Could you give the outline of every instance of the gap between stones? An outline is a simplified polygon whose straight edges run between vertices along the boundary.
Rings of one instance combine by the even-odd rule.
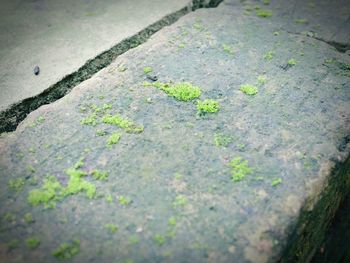
[[[39,94],[30,98],[25,99],[12,105],[7,109],[1,112],[0,113],[0,134],[4,132],[11,132],[15,130],[21,121],[25,119],[27,115],[41,106],[47,104],[49,104],[63,97],[71,91],[76,86],[82,82],[90,78],[96,73],[110,64],[120,55],[126,52],[130,49],[134,48],[145,42],[155,33],[163,28],[172,24],[180,18],[190,12],[200,8],[215,8],[224,0],[193,0],[191,5],[164,17],[160,20],[147,27],[135,35],[128,38],[115,45],[110,49],[98,55],[94,58],[89,60],[81,67],[76,71],[66,76],[61,80]]]

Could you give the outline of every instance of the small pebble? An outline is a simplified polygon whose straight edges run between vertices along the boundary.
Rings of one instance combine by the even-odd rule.
[[[158,77],[154,75],[150,75],[148,73],[146,77],[148,77],[146,78],[153,81],[157,81],[158,79]]]
[[[39,75],[40,71],[40,70],[39,66],[35,66],[34,69],[34,73],[35,75]]]

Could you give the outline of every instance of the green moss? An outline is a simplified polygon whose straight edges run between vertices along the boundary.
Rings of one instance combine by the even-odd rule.
[[[233,55],[234,53],[234,51],[232,47],[226,44],[222,44],[223,51],[229,54]]]
[[[174,178],[177,180],[181,180],[183,177],[183,175],[179,173],[174,173]]]
[[[96,133],[97,136],[104,136],[108,133],[106,131],[102,130],[97,130]]]
[[[179,196],[176,196],[175,201],[174,199],[173,206],[175,207],[179,207],[187,205],[188,201],[188,200],[185,196],[181,195],[177,195]]]
[[[23,219],[27,224],[31,223],[35,222],[34,221],[33,217],[31,213],[26,213],[23,218]]]
[[[282,179],[280,178],[276,178],[278,179],[274,179],[271,183],[271,186],[275,187],[282,183]]]
[[[39,204],[43,204],[46,208],[55,206],[55,198],[57,197],[56,192],[61,191],[62,188],[61,185],[54,176],[49,176],[49,177],[45,179],[42,188],[38,189],[31,190],[28,195],[27,199],[29,203],[30,204],[34,206],[41,205]]]
[[[130,204],[132,200],[129,198],[122,196],[121,196],[118,198],[119,204],[124,205],[126,206]]]
[[[169,218],[168,221],[168,225],[173,227],[176,226],[177,222],[176,218],[173,216]]]
[[[107,195],[105,198],[108,203],[112,203],[113,201],[113,196],[111,195]]]
[[[240,157],[236,157],[230,161],[229,165],[232,169],[231,172],[232,176],[231,177],[232,181],[237,182],[242,180],[246,177],[245,176],[252,173],[252,169],[248,166],[248,161],[244,160],[243,161]]]
[[[31,190],[28,195],[27,199],[30,205],[36,206],[42,204],[47,208],[51,208],[55,207],[56,202],[61,200],[70,195],[76,194],[80,192],[85,192],[88,198],[93,198],[96,192],[96,187],[91,183],[81,178],[87,176],[87,173],[81,170],[74,168],[70,168],[65,171],[68,176],[69,174],[69,179],[66,187],[63,187],[57,180],[55,176],[50,176],[44,180],[44,183],[42,187],[38,189]],[[79,168],[82,164],[78,162],[75,166]]]
[[[168,95],[180,101],[185,101],[185,102],[193,100],[200,97],[201,93],[201,92],[200,88],[192,85],[191,83],[187,82],[181,82],[173,84],[171,83],[164,83],[158,82],[150,83],[146,82],[142,85],[147,86],[153,86],[163,91]]]
[[[8,182],[8,187],[12,190],[16,190],[14,191],[18,192],[22,191],[25,183],[25,179],[23,178],[18,178],[14,179],[10,179]]]
[[[3,218],[4,221],[7,222],[14,222],[15,220],[15,215],[9,212],[5,214]]]
[[[83,171],[74,169],[75,168],[70,168],[66,170],[66,173],[70,176],[69,179],[67,186],[63,189],[62,190],[62,196],[65,197],[69,195],[77,194],[77,193],[81,192],[85,192],[87,197],[91,199],[93,198],[96,192],[96,187],[91,183],[81,178],[87,175],[87,173]]]
[[[156,234],[153,238],[154,242],[160,246],[164,245],[165,241],[166,241],[165,237],[159,234]]]
[[[38,237],[30,237],[25,240],[27,247],[31,249],[35,249],[40,245],[40,241]]]
[[[139,243],[139,239],[138,236],[134,235],[133,235],[129,237],[128,242],[128,243],[132,245],[135,244]]]
[[[97,180],[107,180],[108,176],[109,178],[109,173],[105,171],[100,171],[95,169],[95,171],[94,169],[91,173],[94,179]]]
[[[7,244],[7,245],[10,250],[14,249],[18,247],[20,242],[18,239],[14,239],[10,240]]]
[[[29,173],[30,171],[30,173],[34,173],[37,171],[35,169],[32,165],[28,165],[27,169]]]
[[[121,134],[117,132],[113,133],[107,140],[107,145],[113,145],[118,143],[121,137]]]
[[[263,75],[259,75],[257,79],[259,84],[262,85],[266,84],[267,80],[267,77]]]
[[[256,9],[256,14],[258,17],[267,18],[272,16],[272,12],[273,11],[269,10],[258,9],[257,11]]]
[[[207,100],[199,101],[197,102],[197,106],[198,114],[200,115],[208,113],[215,113],[219,111],[220,107],[219,103],[217,101],[210,99],[205,99]]]
[[[124,65],[119,65],[118,70],[119,72],[123,72],[127,70],[127,67]]]
[[[228,145],[233,141],[231,137],[223,135],[224,134],[214,134],[214,142],[217,147],[223,146],[224,147],[228,146]]]
[[[139,133],[143,132],[144,129],[143,126],[136,125],[135,123],[130,120],[126,118],[124,118],[120,115],[119,114],[113,115],[108,114],[108,115],[103,116],[102,120],[104,123],[114,125],[119,127],[123,129],[128,133]]]
[[[97,114],[93,113],[88,116],[82,119],[81,122],[82,125],[87,125],[96,126],[97,124]]]
[[[118,226],[114,224],[106,224],[105,227],[108,231],[112,234],[116,233],[118,230]]]
[[[84,164],[85,157],[81,157],[74,165],[74,169],[78,169],[84,166],[85,162]]]
[[[63,243],[56,249],[52,252],[52,255],[58,259],[61,260],[68,260],[72,258],[74,256],[79,253],[80,245],[80,240],[73,240],[73,242],[69,243]]]
[[[273,51],[271,51],[267,52],[264,56],[264,59],[267,60],[272,60],[275,54]]]
[[[247,95],[252,95],[250,96],[257,94],[258,92],[258,88],[253,85],[247,84],[242,85],[240,86],[240,90]]]
[[[293,66],[297,64],[297,61],[296,60],[292,58],[293,59],[291,59],[286,63],[290,66]]]
[[[263,0],[263,4],[265,5],[269,5],[270,4],[270,0]]]
[[[45,119],[43,116],[41,116],[37,118],[36,121],[37,124],[40,124],[44,123]]]
[[[177,46],[180,48],[185,48],[185,44],[183,43],[181,43]]]
[[[144,67],[143,70],[143,72],[146,74],[153,72],[153,71],[152,67],[146,66],[148,67]]]
[[[308,20],[306,19],[296,19],[293,21],[297,24],[308,24]]]

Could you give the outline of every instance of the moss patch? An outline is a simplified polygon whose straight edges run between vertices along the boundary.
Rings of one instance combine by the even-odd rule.
[[[23,178],[18,178],[14,179],[10,179],[8,182],[8,187],[12,190],[16,190],[14,191],[18,192],[22,191],[25,183],[25,179]]]
[[[257,11],[256,9],[256,14],[258,17],[267,18],[272,16],[272,11],[268,10],[258,9]]]
[[[94,169],[91,173],[94,179],[97,180],[107,180],[108,176],[109,178],[109,173],[105,171],[100,171],[95,169],[95,171]]]
[[[215,113],[219,111],[220,107],[219,103],[217,101],[210,99],[206,99],[206,100],[197,102],[197,106],[198,114],[201,115],[208,113]]]
[[[121,134],[117,132],[113,133],[107,140],[107,145],[113,145],[118,143],[121,137]]]
[[[58,259],[61,260],[68,260],[72,258],[74,256],[79,253],[80,245],[80,240],[76,239],[77,240],[73,240],[73,242],[69,243],[62,243],[58,248],[53,251],[52,255]]]
[[[242,180],[246,177],[245,176],[252,173],[252,169],[248,166],[248,161],[240,159],[242,158],[240,157],[236,157],[230,161],[229,165],[232,169],[231,172],[232,176],[231,177],[232,181],[237,182]]]
[[[252,96],[258,93],[258,88],[253,85],[247,84],[245,84],[240,86],[240,90],[247,95],[251,95]]]
[[[26,246],[31,249],[35,249],[40,245],[40,241],[38,237],[31,237],[27,238],[25,242],[26,242]]]
[[[118,226],[114,224],[106,224],[105,227],[108,231],[109,232],[112,234],[116,233],[118,230]]]
[[[135,124],[134,122],[126,118],[124,118],[120,115],[119,114],[113,115],[108,114],[108,115],[103,116],[102,121],[104,123],[114,125],[119,127],[123,129],[128,133],[139,133],[143,132],[144,128],[143,126]]]
[[[153,71],[152,67],[146,66],[148,67],[144,67],[143,70],[143,72],[146,74],[151,73]]]
[[[199,87],[195,86],[188,82],[179,82],[174,84],[170,83],[163,83],[159,82],[151,83],[146,82],[145,81],[144,86],[153,86],[163,91],[168,95],[180,101],[185,101],[185,102],[193,100],[199,98],[201,94],[201,91]]]

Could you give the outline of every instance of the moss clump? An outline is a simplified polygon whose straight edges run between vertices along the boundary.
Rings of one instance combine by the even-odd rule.
[[[31,249],[35,249],[40,245],[40,241],[38,237],[31,237],[27,238],[25,242],[26,242],[27,247]]]
[[[97,130],[96,132],[96,136],[104,136],[108,133],[106,131],[102,130]]]
[[[36,172],[35,168],[31,165],[30,166],[29,164],[27,168],[28,172],[35,173]]]
[[[234,51],[232,47],[226,44],[222,44],[223,51],[229,54],[233,55],[234,53]]]
[[[33,217],[31,213],[26,213],[23,218],[24,220],[27,224],[31,223],[35,222],[34,221]]]
[[[105,227],[109,232],[113,234],[117,232],[118,230],[118,226],[114,224],[106,224]]]
[[[113,133],[107,140],[107,145],[113,145],[118,143],[121,137],[121,134],[117,132]]]
[[[70,195],[76,194],[80,192],[85,192],[88,198],[93,198],[96,192],[96,187],[91,183],[81,178],[89,174],[73,167],[66,170],[66,174],[70,176],[66,187],[63,187],[57,180],[55,176],[50,176],[44,180],[42,188],[38,189],[34,189],[29,192],[27,199],[29,203],[34,206],[44,204],[45,208],[54,208],[57,201],[60,201],[66,197]],[[78,162],[74,167],[80,167],[81,164]]]
[[[108,176],[109,178],[109,173],[105,171],[100,171],[95,169],[95,171],[94,169],[91,173],[94,179],[97,180],[107,180]]]
[[[93,113],[91,114],[90,115],[86,117],[81,120],[81,124],[86,125],[96,126],[97,124],[97,114]]]
[[[250,96],[257,94],[258,92],[258,88],[253,85],[247,84],[242,85],[240,86],[240,90],[247,95],[252,95]]]
[[[130,204],[132,200],[129,198],[122,196],[121,196],[117,199],[119,200],[119,204],[126,206]]]
[[[107,195],[105,198],[108,203],[112,203],[113,202],[113,198],[112,195]]]
[[[174,199],[173,206],[175,207],[179,207],[187,205],[188,201],[188,200],[185,196],[181,195],[177,195],[179,196],[176,196],[175,201]]]
[[[157,234],[153,237],[153,239],[157,245],[158,244],[160,246],[164,245],[164,244],[166,240],[164,236]]]
[[[201,93],[201,92],[200,88],[192,85],[191,83],[187,82],[181,82],[173,84],[171,83],[163,83],[159,82],[151,83],[146,82],[145,81],[144,86],[153,86],[163,91],[168,95],[180,101],[185,101],[185,102],[193,100],[200,97]]]
[[[259,84],[262,85],[266,84],[267,80],[267,77],[263,75],[259,75],[257,79]]]
[[[66,169],[66,173],[70,176],[67,186],[62,190],[62,196],[65,197],[69,195],[77,194],[77,193],[86,191],[85,192],[88,198],[92,199],[94,196],[96,192],[96,187],[91,183],[87,181],[82,179],[82,177],[86,176],[88,174],[86,172],[72,168]]]
[[[282,179],[280,178],[276,178],[278,179],[274,179],[271,183],[271,186],[275,187],[282,183]]]
[[[56,206],[55,205],[55,200],[57,196],[57,192],[62,190],[60,189],[62,189],[61,185],[54,176],[48,176],[44,181],[44,183],[41,189],[35,189],[30,191],[27,198],[28,201],[30,205],[36,206],[42,204],[47,208]]]
[[[16,190],[14,191],[18,192],[22,191],[25,183],[25,179],[23,178],[18,178],[14,179],[10,179],[8,182],[8,187],[12,190]]]
[[[272,11],[268,10],[267,10],[260,9],[256,10],[256,15],[259,17],[267,18],[272,16]]]
[[[267,52],[264,56],[264,59],[267,60],[272,60],[274,56],[275,53],[272,51]]]
[[[66,260],[70,259],[74,256],[79,253],[80,245],[80,240],[77,239],[72,241],[74,242],[68,243],[63,243],[56,249],[52,252],[52,255],[58,259],[61,260]]]
[[[220,107],[219,103],[216,101],[211,99],[207,99],[203,101],[198,101],[197,104],[198,115],[202,115],[206,113],[215,113],[219,111]]]
[[[245,176],[252,173],[252,169],[248,166],[248,161],[244,160],[243,161],[240,157],[236,157],[230,161],[229,165],[232,169],[231,172],[232,176],[231,177],[232,181],[237,182],[242,180],[246,177]]]
[[[231,137],[223,135],[224,134],[214,134],[214,142],[217,147],[223,146],[224,147],[228,146],[233,140]]]
[[[144,67],[143,70],[143,72],[146,74],[153,72],[153,71],[152,67],[146,66],[148,67]]]
[[[18,239],[13,239],[7,243],[7,245],[10,250],[14,249],[18,247],[20,242]]]
[[[81,157],[74,165],[74,169],[78,169],[84,166],[85,162],[84,164],[85,157]]]
[[[291,59],[286,63],[290,66],[294,66],[298,63],[297,62],[296,60],[292,58],[293,59]]]
[[[306,19],[296,19],[293,21],[297,24],[308,24],[308,20]]]
[[[176,226],[177,222],[176,218],[173,216],[169,218],[168,221],[168,225],[173,227]]]
[[[126,118],[123,118],[120,114],[112,115],[109,114],[104,116],[103,115],[102,122],[113,125],[118,126],[123,129],[128,133],[139,133],[143,132],[144,128],[143,126],[136,125],[135,123],[130,120]]]
[[[139,239],[138,236],[134,235],[132,236],[130,236],[128,240],[128,243],[131,245],[139,243]]]
[[[270,0],[263,0],[263,4],[265,5],[269,5],[270,4]]]

